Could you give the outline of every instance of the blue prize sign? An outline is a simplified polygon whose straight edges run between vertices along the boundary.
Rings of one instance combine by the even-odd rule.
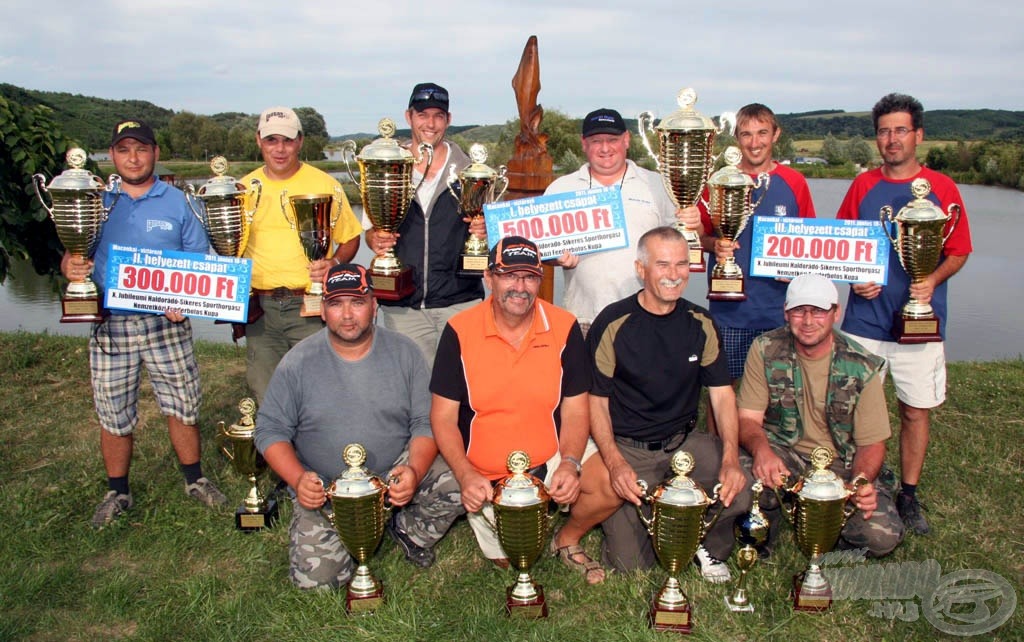
[[[816,273],[835,281],[856,283],[873,281],[883,285],[887,282],[890,242],[879,221],[843,220],[825,220],[809,218],[781,218],[770,216],[755,216],[753,221],[750,274],[758,277],[791,278],[804,273]]]

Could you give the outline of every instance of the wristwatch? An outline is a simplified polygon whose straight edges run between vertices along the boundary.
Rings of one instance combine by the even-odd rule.
[[[571,456],[563,456],[561,460],[571,463],[574,467],[578,476],[581,475],[582,469],[582,465],[579,459],[575,457]]]

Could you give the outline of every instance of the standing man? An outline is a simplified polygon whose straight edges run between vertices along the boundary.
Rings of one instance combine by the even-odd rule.
[[[709,284],[714,265],[732,254],[744,272],[745,301],[709,301],[709,309],[719,328],[727,356],[730,376],[734,381],[742,376],[747,355],[754,338],[783,324],[782,312],[786,289],[785,280],[752,276],[749,269],[753,239],[753,220],[747,226],[734,243],[717,237],[712,231],[712,220],[702,202],[700,209],[703,228],[710,233],[702,237],[704,248],[710,252],[707,275]],[[737,114],[736,139],[742,158],[738,168],[756,181],[760,173],[767,173],[771,179],[766,193],[763,187],[752,194],[754,201],[761,200],[753,216],[815,218],[815,212],[808,185],[802,174],[773,160],[773,147],[782,133],[774,113],[765,105],[754,103],[742,107]]]
[[[581,143],[587,162],[578,170],[555,180],[546,189],[545,194],[572,192],[603,186],[618,186],[621,191],[629,239],[638,239],[645,232],[655,227],[675,224],[677,215],[688,225],[695,227],[699,222],[699,213],[694,209],[677,211],[659,175],[636,165],[627,155],[631,139],[621,115],[613,109],[601,108],[587,114],[582,123]],[[628,247],[579,256],[565,251],[555,262],[564,269],[565,288],[563,306],[577,316],[585,336],[596,315],[607,305],[636,292],[639,286],[633,266],[636,250]]]
[[[592,442],[588,441],[590,376],[582,333],[573,315],[537,298],[543,272],[537,246],[523,237],[512,236],[499,240],[491,250],[484,279],[492,295],[482,303],[451,318],[442,333],[431,381],[432,400],[431,421],[438,447],[460,483],[461,499],[485,556],[500,566],[508,567],[508,557],[480,513],[492,496],[492,483],[508,475],[507,456],[514,450],[525,450],[556,503],[573,505],[567,522],[554,537],[551,548],[565,564],[584,575],[590,585],[604,581],[604,569],[578,545],[581,537],[616,508],[615,496],[602,490],[600,480],[608,476]]]
[[[849,519],[841,532],[842,548],[863,548],[873,557],[888,555],[903,539],[904,531],[889,488],[876,483],[884,464],[886,441],[891,435],[881,375],[883,360],[833,328],[840,316],[837,291],[831,280],[816,274],[803,274],[790,282],[784,304],[786,325],[757,337],[747,360],[738,398],[741,446],[753,457],[744,459],[752,474],[770,488],[778,487],[784,476],[792,479],[810,466],[810,453],[820,445],[837,454],[830,469],[848,484],[859,474],[869,481],[853,497],[853,502],[862,513],[862,519]]]
[[[635,270],[644,287],[639,292],[609,305],[596,317],[586,341],[592,359],[594,382],[591,391],[591,432],[607,467],[611,489],[617,497],[617,511],[602,523],[605,534],[604,561],[621,571],[652,567],[657,559],[646,530],[635,512],[643,497],[637,480],[643,479],[652,489],[671,474],[670,464],[673,453],[681,449],[692,453],[696,464],[691,477],[709,491],[721,482],[720,500],[727,507],[698,550],[695,560],[704,578],[715,583],[728,582],[731,576],[725,562],[733,547],[732,519],[748,509],[752,479],[740,469],[735,397],[718,333],[707,311],[682,298],[689,278],[689,254],[686,239],[673,227],[656,227],[639,238]],[[694,431],[702,386],[707,388],[721,437]]]
[[[948,314],[946,281],[962,268],[972,250],[970,229],[962,198],[954,182],[946,176],[922,166],[916,158],[916,147],[923,139],[923,106],[912,96],[893,93],[883,97],[872,110],[877,146],[882,159],[882,167],[862,174],[853,181],[837,215],[839,219],[877,220],[882,207],[890,205],[895,213],[912,200],[911,183],[916,178],[925,178],[932,184],[929,199],[945,212],[953,203],[961,208],[960,220],[943,248],[943,257],[937,268],[920,283],[912,284],[894,249],[890,250],[888,280],[886,287],[873,282],[852,285],[842,329],[869,350],[884,358],[897,392],[901,424],[900,435],[901,491],[897,498],[897,508],[906,525],[920,535],[930,531],[916,494],[924,463],[930,430],[929,410],[944,403],[946,384],[944,342],[899,345],[893,338],[894,317],[911,295],[919,301],[931,304],[940,320],[939,334],[944,337]]]
[[[169,436],[185,478],[185,493],[212,508],[226,503],[226,497],[203,475],[200,462],[201,447],[198,420],[201,396],[198,364],[194,356],[191,323],[179,310],[167,309],[163,315],[112,311],[107,318],[93,325],[89,345],[91,377],[95,406],[101,426],[100,444],[108,479],[108,492],[96,509],[91,524],[100,529],[134,505],[128,479],[133,449],[133,432],[138,422],[137,405],[142,367],[148,372],[161,413],[167,417]],[[102,228],[93,261],[65,253],[61,265],[64,276],[71,280],[80,280],[91,273],[100,289],[107,289],[107,266],[112,245],[191,252],[209,252],[209,241],[204,229],[191,212],[181,191],[156,178],[154,170],[160,151],[151,127],[140,120],[125,120],[114,126],[109,152],[117,173],[122,177],[121,195]]]
[[[384,479],[397,478],[388,487],[389,502],[398,507],[387,527],[412,563],[425,568],[434,563],[433,547],[461,512],[456,481],[438,453],[430,430],[426,364],[415,345],[405,337],[375,325],[377,306],[366,270],[357,264],[339,264],[326,272],[321,315],[327,327],[302,341],[283,358],[273,376],[257,418],[255,442],[268,463],[294,493],[295,504],[290,529],[290,579],[300,589],[339,587],[349,581],[354,565],[330,521],[320,511],[326,500],[325,487],[346,469],[341,456],[346,445],[359,442],[367,451],[366,467]]]
[[[451,120],[448,91],[435,83],[420,83],[413,88],[405,115],[411,130],[411,150],[415,156],[420,143],[433,145],[433,161],[428,167],[425,155],[413,168],[413,184],[419,187],[402,224],[395,235],[370,227],[370,221],[364,216],[367,246],[379,255],[394,246],[396,256],[405,264],[413,268],[414,293],[399,301],[382,301],[384,326],[408,335],[419,346],[431,367],[440,336],[447,322],[454,314],[471,307],[485,296],[481,279],[461,277],[457,273],[460,255],[466,239],[468,217],[462,217],[458,201],[450,192],[446,184],[450,166],[457,173],[469,165],[471,159],[456,145],[444,139]],[[482,220],[473,223],[468,230],[480,237],[486,237],[486,229]]]
[[[262,195],[253,219],[244,256],[253,260],[251,305],[259,305],[263,315],[246,326],[247,364],[247,382],[261,404],[273,371],[284,354],[301,340],[323,327],[320,317],[300,317],[303,294],[310,282],[319,282],[330,265],[350,261],[358,250],[360,227],[344,194],[335,191],[341,186],[333,177],[299,159],[303,141],[302,125],[294,111],[286,107],[270,107],[260,114],[256,138],[265,165],[244,176],[242,183],[257,177],[262,183]],[[297,234],[290,226],[281,205],[281,195],[285,190],[291,195],[328,194],[335,198],[333,206],[337,217],[331,240],[337,247],[332,258],[308,262]]]

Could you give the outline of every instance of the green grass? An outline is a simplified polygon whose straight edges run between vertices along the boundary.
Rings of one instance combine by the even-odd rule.
[[[4,373],[4,393],[0,399],[0,521],[7,530],[0,544],[0,640],[522,640],[645,640],[674,639],[646,628],[647,602],[665,576],[661,570],[613,576],[595,588],[546,555],[533,574],[545,588],[551,613],[546,621],[511,621],[503,615],[504,590],[514,581],[513,571],[499,571],[480,557],[468,525],[461,519],[439,546],[436,566],[423,571],[405,562],[396,546],[387,538],[370,565],[385,584],[388,602],[375,616],[346,617],[340,592],[306,593],[293,589],[287,578],[287,501],[282,506],[283,526],[251,536],[234,531],[232,511],[213,512],[186,498],[162,420],[145,381],[132,475],[135,508],[111,527],[94,532],[87,523],[105,488],[83,339],[16,333],[0,335],[0,372]],[[1008,579],[1019,593],[1024,575],[1024,540],[1020,504],[1024,448],[1020,443],[1024,405],[1024,361],[950,365],[948,403],[934,415],[933,438],[922,489],[934,535],[908,538],[891,557],[865,566],[936,560],[945,575],[959,569],[987,569]],[[845,599],[825,615],[795,614],[786,595],[790,577],[805,564],[786,525],[774,555],[753,570],[749,582],[757,613],[730,614],[721,603],[729,588],[704,584],[690,568],[680,578],[694,606],[694,640],[851,640],[855,641],[957,639],[940,633],[922,617],[909,622],[872,616],[875,601]],[[217,420],[235,421],[237,400],[245,394],[243,348],[200,343],[204,397],[204,470],[238,504],[246,486],[217,452],[212,439]],[[1000,629],[976,639],[1024,640],[1024,617],[1020,608]],[[600,533],[594,532],[583,542],[596,555]]]

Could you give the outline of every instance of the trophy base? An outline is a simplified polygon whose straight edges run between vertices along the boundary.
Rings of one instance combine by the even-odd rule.
[[[321,317],[322,299],[322,295],[307,294],[303,295],[303,301],[300,310],[300,317]]]
[[[488,264],[488,256],[484,255],[478,255],[462,254],[460,257],[459,269],[457,271],[458,276],[464,278],[482,278],[484,272]]]
[[[720,301],[733,301],[738,302],[747,300],[744,290],[744,281],[742,277],[735,278],[723,277],[716,277],[712,276],[707,297],[709,300]]]
[[[724,599],[725,604],[731,612],[746,613],[753,613],[755,609],[749,598],[744,591],[742,595],[738,592],[731,596],[726,596]]]
[[[236,529],[245,532],[255,532],[272,526],[278,521],[278,504],[276,499],[271,498],[267,500],[264,506],[257,512],[251,512],[247,511],[244,505],[239,507],[235,513],[235,521]]]
[[[505,608],[506,615],[510,617],[528,619],[538,619],[548,617],[548,610],[542,586],[535,584],[535,589],[537,594],[535,598],[531,600],[525,601],[511,597],[515,585],[507,589],[507,596]]]
[[[374,592],[368,595],[355,595],[350,592],[346,593],[345,604],[345,609],[347,613],[354,615],[367,615],[371,614],[383,605],[384,599],[383,588],[381,587]]]
[[[68,298],[62,299],[62,315],[60,323],[97,322],[101,321],[104,317],[98,297],[86,297],[82,298]]]
[[[655,631],[670,631],[685,634],[691,633],[693,627],[691,606],[688,602],[676,607],[669,607],[658,604],[657,596],[652,603],[649,615],[649,624]]]
[[[933,342],[941,342],[942,338],[939,332],[939,319],[933,315],[925,318],[906,318],[898,311],[894,317],[894,323],[892,333],[899,344],[913,344]]]
[[[707,268],[703,252],[700,248],[695,248],[691,246],[689,249],[689,272],[697,272],[701,273],[706,272]]]
[[[400,270],[397,274],[387,275],[371,272],[370,276],[373,284],[373,293],[376,298],[384,300],[397,301],[407,297],[415,291],[415,287],[412,277],[412,269],[407,267]]]
[[[831,588],[827,587],[816,589],[811,589],[803,585],[804,573],[799,573],[793,577],[793,587],[791,592],[791,596],[794,610],[800,611],[820,613],[826,611],[830,608],[832,601],[832,593]]]

